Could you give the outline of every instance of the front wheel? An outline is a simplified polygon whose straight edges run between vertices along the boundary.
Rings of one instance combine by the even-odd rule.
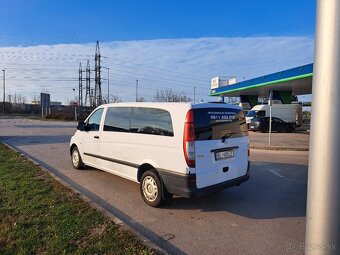
[[[162,197],[162,187],[161,182],[158,176],[155,172],[149,170],[145,172],[142,176],[140,183],[140,190],[143,200],[149,205],[153,207],[157,207],[161,205],[164,201]]]
[[[84,164],[81,158],[79,151],[77,147],[74,147],[72,150],[71,156],[72,162],[73,167],[76,169],[80,169],[84,168],[85,165]]]

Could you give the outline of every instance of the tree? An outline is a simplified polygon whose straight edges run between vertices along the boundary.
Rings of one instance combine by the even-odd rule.
[[[38,97],[35,93],[32,98],[32,104],[39,104],[40,102],[40,97]]]
[[[191,100],[191,98],[187,96],[182,92],[177,92],[167,88],[168,89],[161,90],[157,90],[156,94],[154,95],[153,100],[155,102],[190,102]]]
[[[110,103],[115,103],[122,102],[121,98],[119,96],[110,94]],[[107,95],[103,95],[103,102],[105,103],[109,102],[107,100],[108,96]]]

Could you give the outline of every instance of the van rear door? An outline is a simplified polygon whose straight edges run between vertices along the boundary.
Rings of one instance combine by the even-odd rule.
[[[248,134],[246,121],[242,109],[231,106],[221,106],[210,108],[194,108],[194,121],[196,165],[196,182],[197,188],[202,188],[237,178],[246,175],[248,164],[248,146],[249,148]]]

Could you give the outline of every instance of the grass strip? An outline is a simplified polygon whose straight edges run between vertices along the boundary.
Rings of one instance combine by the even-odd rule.
[[[128,254],[156,254],[157,252],[141,244],[131,233],[114,223],[72,191],[53,179],[49,174],[4,145],[0,143],[0,254]]]

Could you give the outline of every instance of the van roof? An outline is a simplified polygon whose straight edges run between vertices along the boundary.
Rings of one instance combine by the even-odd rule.
[[[230,104],[223,104],[218,102],[214,103],[215,102],[203,103],[182,102],[120,102],[118,103],[113,103],[101,105],[102,106],[115,106],[126,107],[130,106],[139,107],[156,107],[165,108],[169,107],[174,108],[180,107],[181,108],[211,108],[215,107],[217,108],[221,107],[226,107],[236,109],[243,109],[239,106]]]

